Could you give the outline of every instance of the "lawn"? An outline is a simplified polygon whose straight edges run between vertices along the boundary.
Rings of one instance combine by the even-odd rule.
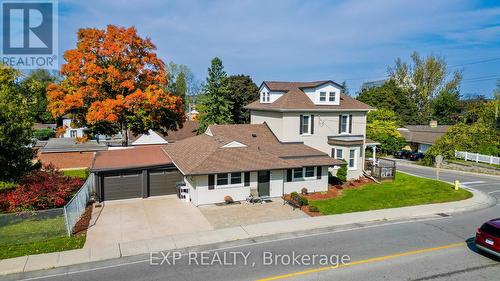
[[[72,177],[76,177],[80,178],[85,179],[88,177],[88,170],[86,169],[76,169],[74,170],[64,170],[62,171],[64,175]]]
[[[396,176],[396,180],[392,182],[386,182],[379,184],[374,183],[355,189],[347,189],[343,191],[342,196],[336,198],[324,200],[310,201],[310,205],[318,207],[319,211],[325,215],[346,213],[400,207],[462,200],[472,197],[471,193],[462,189],[455,191],[450,184],[434,180],[421,178],[398,172]]]
[[[2,215],[0,218],[0,259],[10,258],[19,256],[44,253],[74,249],[83,247],[85,240],[85,235],[80,235],[67,237],[64,219],[62,215],[50,218],[19,218],[12,215]]]

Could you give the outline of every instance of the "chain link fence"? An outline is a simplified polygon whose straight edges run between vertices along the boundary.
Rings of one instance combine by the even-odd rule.
[[[67,235],[70,236],[74,227],[84,212],[88,202],[89,202],[91,195],[93,191],[94,181],[94,174],[90,174],[86,181],[80,189],[67,204],[63,207],[64,215],[66,223],[66,227]]]

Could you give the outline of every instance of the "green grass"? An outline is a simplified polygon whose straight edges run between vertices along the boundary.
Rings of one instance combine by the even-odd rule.
[[[67,176],[74,177],[83,178],[81,179],[85,179],[89,176],[88,175],[87,169],[76,169],[74,170],[63,170],[63,174]]]
[[[322,214],[328,215],[390,208],[456,201],[466,199],[472,197],[471,193],[462,189],[455,191],[450,184],[434,180],[421,178],[398,172],[396,176],[396,180],[392,182],[385,182],[381,184],[372,183],[357,189],[344,190],[341,197],[324,200],[310,201],[310,205],[316,206]]]
[[[2,222],[0,226],[0,259],[10,258],[24,255],[44,253],[74,249],[83,247],[86,237],[82,235],[78,236],[67,237],[66,233],[65,222],[63,216],[39,219],[35,218],[22,218],[11,215],[3,215]],[[7,217],[12,220],[7,223]]]

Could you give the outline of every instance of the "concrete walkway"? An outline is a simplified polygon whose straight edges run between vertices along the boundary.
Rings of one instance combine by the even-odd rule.
[[[116,258],[161,251],[179,249],[210,244],[233,241],[277,234],[347,225],[357,223],[362,223],[378,221],[386,221],[426,217],[442,213],[449,214],[486,208],[496,204],[496,199],[480,191],[471,190],[474,196],[466,200],[455,202],[415,206],[336,215],[302,218],[247,225],[199,232],[190,234],[165,236],[165,237],[129,242],[124,242],[104,247],[86,248],[68,251],[20,257],[0,261],[0,275],[38,270]]]

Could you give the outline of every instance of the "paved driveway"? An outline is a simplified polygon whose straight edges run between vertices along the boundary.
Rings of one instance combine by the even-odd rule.
[[[137,199],[121,200],[105,202],[101,208],[94,207],[85,245],[85,247],[94,247],[103,246],[119,242],[123,242],[155,238],[170,235],[196,232],[208,230],[212,230],[213,228],[198,208],[191,204],[180,200],[174,195],[165,196],[142,199]]]
[[[243,201],[241,204],[217,206],[213,205],[200,206],[199,209],[204,214],[207,219],[216,229],[242,225],[254,224],[259,223],[274,221],[308,217],[305,213],[298,209],[294,210],[291,206],[283,204],[283,200],[279,198],[273,198],[271,203],[255,204],[251,204]]]

